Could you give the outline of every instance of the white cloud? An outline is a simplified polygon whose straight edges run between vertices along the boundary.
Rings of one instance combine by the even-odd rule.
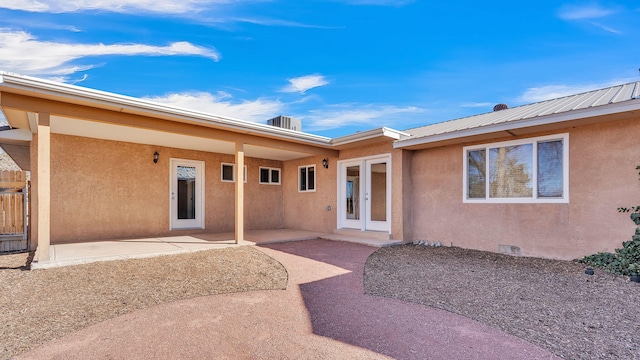
[[[289,79],[287,80],[291,83],[280,91],[290,93],[298,92],[302,94],[311,89],[317,87],[323,86],[329,84],[323,75],[317,74],[313,74]]]
[[[137,12],[149,12],[169,14],[182,14],[201,11],[212,6],[238,2],[238,0],[182,0],[178,1],[172,0],[76,0],[72,1],[64,0],[33,0],[29,1],[21,0],[5,0],[0,4],[0,8],[33,12],[65,13],[92,10],[97,10],[122,13]]]
[[[231,23],[235,22],[252,24],[266,26],[296,27],[305,28],[328,29],[340,29],[345,27],[337,27],[308,24],[298,22],[279,19],[268,18],[248,17],[230,17],[228,18],[217,18],[213,21],[209,20],[209,22],[214,22]]]
[[[40,12],[47,11],[50,7],[45,3],[33,0],[34,1],[16,0],[5,0],[0,4],[0,8],[4,8],[12,10],[20,10],[32,12]]]
[[[602,7],[596,5],[580,6],[576,6],[568,5],[562,7],[558,13],[559,17],[565,20],[576,20],[593,19],[606,17],[613,14],[618,11],[615,9],[602,8]]]
[[[595,22],[590,22],[590,24],[607,32],[614,34],[620,34],[622,33],[618,30],[614,28]]]
[[[177,107],[248,121],[263,123],[267,120],[281,113],[285,106],[283,103],[277,100],[272,100],[261,98],[254,100],[245,100],[238,102],[232,102],[232,95],[222,91],[215,94],[204,92],[176,93],[155,97],[147,97],[146,99],[156,102]]]
[[[197,46],[187,42],[178,42],[172,43],[167,46],[154,46],[142,44],[81,44],[41,41],[28,33],[20,31],[4,31],[0,29],[0,69],[7,71],[30,75],[50,76],[54,75],[61,77],[92,68],[94,65],[77,65],[71,63],[79,59],[92,56],[119,55],[128,56],[170,56],[183,55],[207,57],[216,61],[221,57],[216,50]]]
[[[300,116],[306,129],[314,131],[334,129],[347,126],[367,126],[373,128],[383,126],[397,126],[406,127],[410,122],[406,121],[405,117],[409,114],[415,114],[425,112],[420,108],[411,106],[401,107],[390,105],[379,105],[339,104],[330,106],[322,110],[314,110],[310,111],[310,115],[304,116]]]

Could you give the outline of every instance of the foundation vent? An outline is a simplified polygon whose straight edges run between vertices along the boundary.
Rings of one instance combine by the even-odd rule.
[[[499,245],[499,252],[502,253],[512,255],[520,255],[521,250],[518,246],[508,245]]]

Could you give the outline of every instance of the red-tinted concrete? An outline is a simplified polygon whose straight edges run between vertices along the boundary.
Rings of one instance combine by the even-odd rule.
[[[82,359],[91,358],[173,358],[318,359],[364,359],[392,357],[402,359],[552,359],[554,355],[522,340],[463,317],[436,309],[363,294],[363,268],[365,260],[376,249],[360,245],[322,240],[267,245],[259,248],[282,263],[290,273],[287,291],[266,291],[210,296],[161,305],[109,320],[49,343],[21,357],[26,358]]]

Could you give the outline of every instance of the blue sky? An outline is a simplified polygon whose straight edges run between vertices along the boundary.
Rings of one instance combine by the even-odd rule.
[[[261,123],[279,114],[301,118],[305,132],[334,137],[383,126],[402,130],[427,124],[490,111],[497,102],[518,105],[640,79],[640,4],[636,1],[565,1],[516,2],[512,1],[304,0],[74,0],[5,0],[0,3],[0,70],[50,79]]]

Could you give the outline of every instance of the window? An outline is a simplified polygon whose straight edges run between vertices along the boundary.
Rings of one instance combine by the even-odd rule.
[[[299,192],[310,192],[315,191],[315,165],[308,165],[306,166],[301,166],[298,168],[299,176]]]
[[[522,203],[545,202],[568,202],[568,133],[550,136],[507,142],[465,147],[464,152],[464,202],[488,202],[501,203],[518,202]]]
[[[226,163],[222,163],[221,166],[221,181],[224,182],[235,182],[235,164]],[[246,184],[247,180],[247,167],[245,164],[244,169],[244,181]]]
[[[259,167],[259,177],[260,175],[259,182],[261,184],[271,184],[280,185],[280,168]]]

